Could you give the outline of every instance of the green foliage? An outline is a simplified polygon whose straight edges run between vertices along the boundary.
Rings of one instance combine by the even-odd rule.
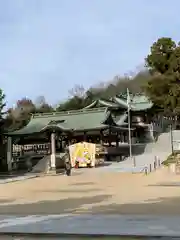
[[[180,113],[180,45],[175,43],[171,38],[161,38],[156,42],[152,45],[150,54],[146,57],[146,66],[147,66],[152,77],[148,81],[147,85],[145,86],[145,90],[147,94],[155,105],[161,109],[163,109],[165,114],[169,115],[173,114],[176,115]]]
[[[36,100],[34,104],[33,102],[34,108],[34,112],[37,113],[42,113],[53,112],[54,110],[52,106],[47,103],[44,96],[39,96]]]
[[[80,97],[76,96],[75,96],[71,98],[64,102],[65,103],[60,104],[56,110],[58,111],[62,111],[75,110],[80,109],[84,107],[84,99]]]
[[[2,90],[1,88],[0,90],[0,119],[2,119],[4,113],[3,110],[6,105],[5,102],[5,95]]]
[[[5,112],[3,111],[6,104],[5,103],[5,95],[2,90],[1,88],[0,90],[0,134],[1,132],[0,137],[0,171],[2,172],[3,169],[6,169],[4,165],[3,166],[3,162],[2,160],[6,155],[5,156],[6,152],[5,150],[6,150],[4,142],[4,137],[2,133],[4,132],[4,126],[5,122],[4,117]]]
[[[53,112],[54,110],[52,106],[47,103],[42,104],[38,109],[36,106],[35,111],[37,113],[42,113]]]
[[[19,129],[26,125],[29,121],[33,113],[40,113],[51,112],[55,110],[48,104],[44,101],[37,105],[34,104],[31,99],[24,98],[22,99],[17,101],[16,106],[15,108],[12,108],[8,110],[8,114],[6,120],[6,124],[11,131],[14,130]]]
[[[111,81],[107,84],[101,84],[95,87],[91,87],[86,91],[81,87],[83,86],[75,86],[75,90],[70,92],[72,93],[70,98],[66,101],[65,102],[60,104],[56,110],[59,111],[65,111],[72,110],[81,109],[89,105],[94,101],[100,99],[104,99],[108,100],[116,95],[120,95],[122,93],[126,94],[127,88],[129,88],[130,92],[133,94],[142,93],[142,88],[149,79],[150,77],[149,73],[146,71],[141,71],[131,79],[127,77],[117,77]]]
[[[149,54],[145,60],[146,60],[146,65],[152,73],[157,73],[164,74],[168,72],[171,67],[171,61],[174,57],[174,52],[176,48],[176,43],[170,38],[161,38],[156,41],[158,42],[153,43],[150,54]]]
[[[169,155],[167,159],[165,161],[164,160],[162,164],[165,166],[168,166],[173,163],[177,163],[180,159],[180,151],[175,151],[174,153]]]

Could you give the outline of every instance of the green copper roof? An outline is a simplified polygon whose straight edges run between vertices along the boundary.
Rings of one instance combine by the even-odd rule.
[[[82,131],[91,130],[104,129],[109,127],[108,123],[110,118],[112,120],[110,124],[114,125],[115,126],[117,125],[112,119],[110,112],[107,112],[107,108],[96,108],[94,109],[89,109],[63,112],[33,115],[33,116],[28,124],[23,128],[19,130],[9,133],[7,134],[10,135],[25,135],[42,132],[48,129],[58,130],[65,131]]]
[[[125,96],[116,96],[107,101],[108,100],[99,100],[95,101],[91,104],[85,107],[85,109],[88,109],[99,106],[101,107],[114,108],[119,109],[117,108],[127,109],[128,107],[127,101],[127,97]],[[138,111],[150,109],[153,105],[153,104],[146,96],[142,95],[136,95],[134,96],[130,95],[131,105],[131,110],[134,111]]]
[[[110,107],[119,108],[119,105],[115,103],[111,102],[113,101],[101,100],[97,100],[93,102],[89,105],[84,108],[84,109],[88,109],[99,106],[102,107],[108,107],[106,108]]]
[[[149,109],[153,106],[153,104],[146,96],[142,95],[136,95],[132,96],[131,100],[133,107],[133,109],[131,110],[137,111]]]

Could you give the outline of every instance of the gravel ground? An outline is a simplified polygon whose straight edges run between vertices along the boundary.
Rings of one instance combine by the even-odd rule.
[[[152,173],[147,176],[143,174],[121,173],[116,172],[96,171],[91,169],[85,170],[78,170],[70,177],[59,175],[61,176],[49,176],[0,185],[0,214],[22,215],[33,214],[52,214],[73,213],[110,214],[133,214],[176,215],[180,215],[180,185],[179,176],[168,173],[167,169],[162,169]]]

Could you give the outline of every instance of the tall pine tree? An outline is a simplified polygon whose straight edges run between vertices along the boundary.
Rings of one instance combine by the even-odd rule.
[[[159,38],[151,47],[150,52],[146,59],[146,65],[151,75],[151,77],[146,87],[146,91],[148,95],[154,104],[158,107],[163,110],[165,114],[170,115],[180,115],[180,43],[176,44],[171,38]]]
[[[5,103],[5,94],[4,94],[2,89],[0,89],[0,120],[2,120],[4,114],[3,110],[6,104]]]

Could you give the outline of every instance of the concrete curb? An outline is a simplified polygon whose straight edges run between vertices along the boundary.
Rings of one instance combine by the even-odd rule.
[[[14,182],[26,180],[34,178],[41,177],[38,175],[34,175],[32,176],[21,176],[17,177],[9,178],[2,180],[0,180],[0,184],[5,184]]]

